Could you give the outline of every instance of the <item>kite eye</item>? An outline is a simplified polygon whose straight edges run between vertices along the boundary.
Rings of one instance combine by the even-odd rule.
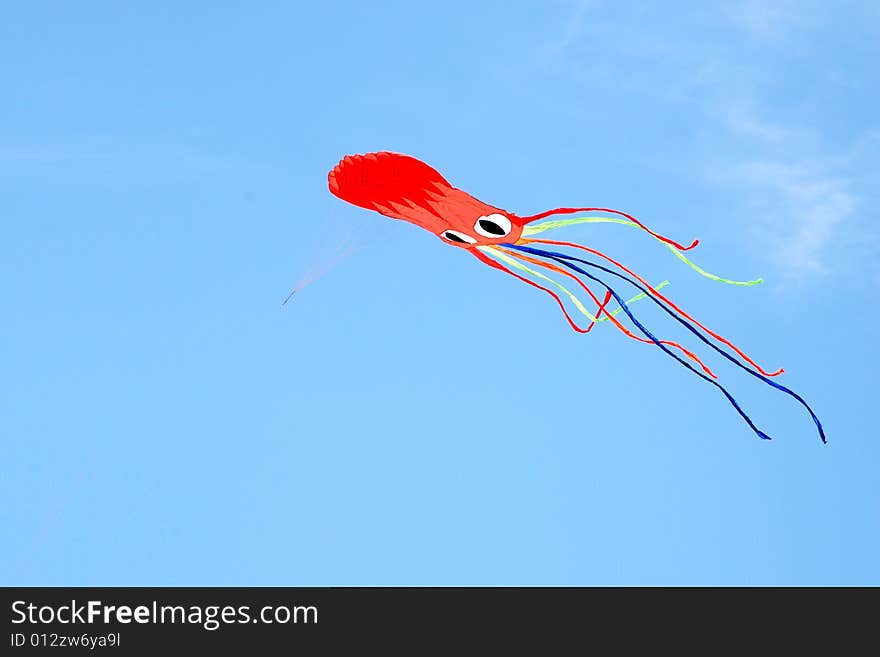
[[[466,244],[473,244],[477,241],[472,237],[460,232],[452,230],[446,230],[442,235],[443,237],[452,242]]]
[[[475,231],[479,234],[488,238],[498,238],[503,237],[509,234],[511,230],[511,223],[509,219],[503,215],[498,213],[495,213],[479,217],[474,226]]]

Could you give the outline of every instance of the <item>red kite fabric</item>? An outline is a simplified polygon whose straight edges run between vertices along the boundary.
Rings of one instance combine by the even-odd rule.
[[[703,270],[683,254],[699,245],[696,239],[686,246],[654,231],[633,216],[615,209],[596,207],[560,207],[524,217],[482,201],[451,185],[436,169],[411,156],[389,152],[345,156],[328,174],[329,192],[351,204],[422,227],[448,244],[465,250],[480,261],[550,295],[559,306],[572,329],[586,334],[598,323],[608,321],[629,338],[658,347],[696,375],[718,388],[748,425],[760,438],[769,439],[754,423],[727,389],[717,381],[717,375],[692,351],[676,342],[659,339],[637,319],[629,305],[642,299],[649,299],[707,346],[744,371],[799,401],[811,415],[823,442],[827,441],[820,420],[801,396],[772,379],[784,370],[767,371],[730,341],[702,324],[659,291],[667,282],[654,286],[617,260],[589,246],[570,241],[535,238],[544,232],[582,224],[615,223],[644,231],[669,249],[677,258],[706,278],[733,285],[750,286],[762,280],[736,281],[720,277]],[[626,301],[607,281],[608,277],[619,279],[639,291],[636,296]],[[589,321],[585,326],[575,321],[568,309],[572,306]],[[622,311],[640,336],[616,317]],[[577,285],[577,294],[560,282],[560,277]],[[559,215],[580,215],[557,219],[547,219]],[[600,262],[577,256],[596,256]],[[613,299],[617,306],[613,311],[608,308]],[[596,307],[589,311],[587,303]]]

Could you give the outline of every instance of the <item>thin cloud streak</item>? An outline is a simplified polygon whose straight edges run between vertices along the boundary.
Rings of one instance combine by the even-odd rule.
[[[604,74],[608,84],[624,85],[629,93],[646,95],[697,113],[717,129],[708,141],[704,178],[712,184],[734,189],[744,206],[760,206],[762,213],[739,213],[756,219],[744,219],[743,230],[761,232],[772,244],[770,255],[788,279],[825,273],[832,244],[836,255],[853,244],[839,239],[840,226],[853,224],[856,209],[862,206],[864,171],[878,168],[875,156],[849,157],[844,146],[827,147],[828,139],[807,115],[789,111],[785,123],[770,121],[764,117],[778,111],[770,97],[777,81],[763,58],[731,57],[728,46],[707,43],[695,48],[691,42],[678,42],[667,34],[662,40],[627,42],[625,50],[608,50],[600,66],[610,67]],[[822,25],[822,7],[812,2],[743,0],[714,15],[698,12],[689,18],[735,32],[744,32],[758,44],[759,52],[794,41],[803,42]],[[620,56],[654,59],[662,51],[670,66],[659,69],[663,80],[671,67],[685,74],[675,76],[672,84],[649,85],[650,79],[640,75],[638,88],[627,81],[627,72],[618,64]],[[590,31],[586,3],[571,11],[558,40],[548,45],[548,51],[558,55],[579,35]],[[851,143],[861,144],[873,133],[869,129],[852,137]],[[863,231],[869,241],[877,230],[865,224]],[[766,226],[759,216],[773,216],[773,222]],[[571,71],[572,80],[577,81],[577,71]],[[794,51],[787,57],[799,57]]]
[[[732,177],[741,181],[758,196],[765,210],[763,215],[771,219],[758,227],[774,246],[773,252],[788,274],[825,273],[827,268],[823,258],[826,250],[835,239],[838,229],[850,220],[858,205],[858,199],[849,191],[850,183],[845,179],[839,179],[789,164],[769,161],[754,161],[731,170]]]

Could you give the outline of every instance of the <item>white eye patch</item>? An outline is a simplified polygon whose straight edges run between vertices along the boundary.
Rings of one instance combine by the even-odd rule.
[[[476,239],[459,231],[447,230],[442,233],[443,237],[451,242],[468,244],[472,244],[476,243]]]
[[[475,223],[474,229],[477,233],[485,237],[494,239],[504,237],[510,233],[512,226],[510,220],[502,214],[496,213],[491,214],[479,217]]]

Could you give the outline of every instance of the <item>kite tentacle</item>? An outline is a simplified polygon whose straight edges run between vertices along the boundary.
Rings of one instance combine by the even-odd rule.
[[[617,292],[606,283],[597,277],[592,275],[580,268],[557,257],[553,253],[548,251],[538,252],[538,250],[527,247],[514,247],[518,250],[525,250],[554,259],[561,264],[584,275],[588,278],[598,283],[611,293],[633,323],[637,326],[639,330],[668,355],[695,374],[719,389],[738,413],[759,437],[766,440],[770,440],[770,436],[758,428],[741,407],[737,401],[727,390],[724,386],[694,368],[685,360],[678,356],[664,345],[646,328],[640,323]]]
[[[592,328],[595,323],[595,317],[587,328],[581,328],[570,316],[564,304],[557,294],[551,290],[512,271],[498,262],[490,258],[480,251],[474,249],[470,252],[481,262],[508,274],[528,284],[549,294],[556,302],[559,306],[572,329],[580,333],[588,333]]]
[[[642,293],[640,293],[627,300],[627,305],[634,303],[647,297],[649,295]],[[665,286],[669,285],[669,281],[663,281],[653,288],[657,290],[663,289]],[[605,317],[598,318],[596,322],[602,322],[609,321],[607,316],[609,313],[605,312]],[[623,310],[619,307],[613,311],[609,314],[616,316],[618,314]]]
[[[578,212],[588,212],[595,211],[616,214],[624,217],[638,226],[659,240],[665,243],[673,246],[679,250],[686,251],[696,247],[699,243],[699,239],[694,239],[690,245],[686,247],[679,243],[653,231],[634,217],[624,212],[608,208],[588,207],[590,208],[556,208],[534,215],[523,217],[524,223],[529,223],[556,214],[570,214]]]
[[[604,312],[605,320],[609,314],[606,308],[611,299],[610,295],[606,295],[605,301],[600,302],[590,289],[586,289],[597,306],[596,316],[590,313],[579,298],[566,287],[552,278],[530,268],[522,263],[518,254],[514,257],[505,256],[498,248],[491,246],[478,248],[481,253],[491,255],[509,265],[546,282],[557,288],[571,300],[580,313],[590,320],[590,324],[580,332],[589,333]],[[556,268],[556,271],[570,277],[565,270]],[[577,282],[583,286],[582,282]]]
[[[781,368],[773,372],[769,372],[760,366],[739,348],[727,339],[708,328],[683,310],[659,291],[654,290],[642,277],[621,263],[599,251],[583,245],[571,242],[553,240],[533,239],[520,240],[520,244],[536,243],[577,248],[598,256],[613,264],[632,276],[651,290],[651,294],[665,303],[681,315],[695,324],[711,336],[731,348],[747,362],[753,366],[764,376],[774,377],[783,373],[785,369]]]
[[[531,224],[524,227],[521,234],[523,239],[548,231],[575,225],[589,223],[610,223],[639,228],[637,224],[627,220],[609,217],[595,216],[587,216],[568,219],[552,220],[535,225]],[[730,285],[748,287],[764,283],[762,278],[744,281],[734,280],[718,276],[705,270],[682,254],[674,245],[663,243],[673,254],[677,258],[703,277]],[[524,243],[520,241],[516,243]]]
[[[695,328],[664,305],[651,295],[652,301],[706,344],[735,365],[774,388],[790,396],[796,400],[807,410],[815,424],[822,442],[827,444],[827,439],[821,421],[806,401],[794,391],[774,381],[744,364],[728,352],[712,343]],[[628,282],[635,287],[643,292],[648,291],[636,281],[596,263],[562,253],[509,244],[505,244],[506,247],[549,258],[570,269],[581,273],[594,280],[603,283],[572,262],[578,262],[607,273]],[[631,319],[636,323],[635,318],[627,311]],[[707,378],[700,373],[693,370],[702,377]],[[669,352],[664,346],[660,345],[665,351]],[[668,352],[674,357],[679,360],[677,356]],[[615,293],[615,299],[620,301]],[[690,368],[690,364],[683,363]],[[716,382],[710,381],[717,386]]]
[[[588,286],[576,276],[550,263],[502,248],[493,248],[492,251],[502,251],[513,257],[519,258],[535,265],[544,267],[573,279],[588,293],[595,303],[599,304],[599,300]],[[717,379],[717,375],[703,363],[698,356],[675,341],[660,340],[660,343],[675,348],[700,366],[703,371],[714,379]],[[637,336],[628,329],[612,314],[605,311],[605,316],[626,336],[639,342],[647,344],[653,344],[653,340],[648,339]],[[611,293],[606,290],[606,301],[601,304],[603,308]]]

